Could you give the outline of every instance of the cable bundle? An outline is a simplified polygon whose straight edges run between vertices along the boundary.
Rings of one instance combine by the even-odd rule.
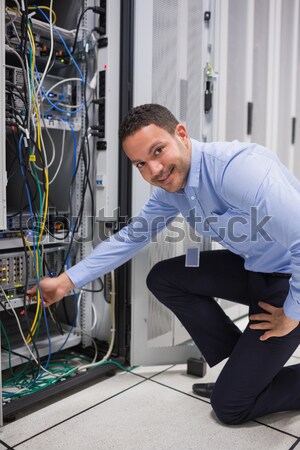
[[[47,312],[39,288],[33,320],[28,315],[28,305],[26,301],[26,291],[28,287],[28,259],[32,257],[37,285],[45,273],[45,261],[43,255],[43,240],[46,232],[50,232],[46,228],[51,192],[51,186],[55,181],[63,166],[66,130],[71,132],[73,143],[73,166],[69,192],[69,209],[70,217],[76,217],[71,223],[64,238],[54,237],[63,240],[68,236],[69,242],[59,274],[69,266],[75,235],[79,233],[85,209],[85,201],[88,191],[91,198],[91,217],[94,211],[94,203],[90,177],[92,151],[89,142],[89,122],[88,109],[91,103],[93,90],[89,99],[87,92],[88,66],[87,52],[82,53],[80,66],[73,57],[77,41],[81,19],[88,9],[82,12],[76,31],[73,49],[69,47],[59,31],[55,26],[56,18],[52,0],[49,6],[37,5],[29,6],[27,0],[12,0],[14,5],[6,8],[7,18],[7,28],[5,50],[16,60],[22,71],[23,89],[11,80],[6,80],[6,117],[7,133],[11,139],[9,145],[14,154],[11,164],[7,169],[9,179],[14,176],[20,177],[22,181],[19,210],[15,213],[19,218],[19,224],[24,248],[26,265],[25,273],[23,310],[27,329],[25,335],[16,310],[10,305],[24,343],[30,355],[30,365],[34,360],[36,368],[31,367],[30,376],[26,376],[26,388],[18,383],[17,393],[29,392],[32,386],[36,386],[39,379],[46,374],[57,379],[61,379],[48,370],[52,351]],[[68,56],[72,70],[72,76],[61,80],[46,89],[45,84],[49,77],[49,73],[55,63],[55,41],[59,41]],[[35,12],[39,12],[49,27],[50,45],[49,52],[42,71],[40,67],[40,59],[32,18]],[[47,124],[47,116],[54,115],[63,124],[61,150],[57,167],[50,178],[49,171],[56,159],[56,149]],[[66,83],[76,83],[81,85],[82,95],[82,103],[70,105],[65,96],[55,99],[55,89]],[[42,316],[48,337],[48,357],[42,366],[37,346]],[[81,133],[81,139],[78,143],[72,119],[80,114],[83,116],[85,126]],[[4,325],[0,320],[1,329],[4,334],[10,360],[13,353]],[[74,210],[74,194],[80,185],[80,204],[78,210]],[[49,313],[60,332],[64,332],[62,326],[57,320],[55,313],[49,307]],[[30,214],[30,230],[24,228],[23,213]],[[76,323],[78,306],[76,306],[76,317],[68,332],[61,349],[65,345]],[[51,148],[46,148],[44,135],[47,135]],[[9,302],[1,285],[2,296]],[[93,37],[93,32],[87,38],[88,43]],[[0,304],[5,308],[5,301]],[[8,394],[12,397],[17,394]]]

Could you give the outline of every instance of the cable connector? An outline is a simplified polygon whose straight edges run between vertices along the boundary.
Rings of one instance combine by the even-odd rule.
[[[104,48],[108,46],[108,38],[106,37],[102,38],[99,38],[97,41],[98,48]]]
[[[102,131],[104,130],[104,126],[102,125],[93,125],[89,128],[92,130],[98,131]]]
[[[107,149],[107,142],[104,140],[100,140],[102,141],[98,141],[96,144],[96,149],[99,151],[106,151]]]
[[[105,33],[105,28],[103,27],[94,27],[92,31],[93,31],[99,34],[100,35],[106,34]]]
[[[105,14],[105,9],[103,7],[97,6],[96,7],[92,7],[92,11],[97,14]]]
[[[91,104],[92,103],[100,105],[103,105],[105,103],[105,99],[103,98],[99,98],[101,99],[96,99],[92,100]]]
[[[102,131],[98,130],[100,131],[93,131],[91,132],[91,136],[99,138],[103,138],[104,137],[103,133],[104,135],[103,130],[104,132],[104,126]]]

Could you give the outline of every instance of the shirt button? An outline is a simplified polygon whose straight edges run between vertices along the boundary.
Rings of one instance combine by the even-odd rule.
[[[191,200],[195,200],[197,198],[194,196],[195,195],[191,196]]]

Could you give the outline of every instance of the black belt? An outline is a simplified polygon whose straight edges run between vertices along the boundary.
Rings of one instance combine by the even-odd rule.
[[[274,273],[269,273],[267,274],[273,277],[282,278],[289,279],[291,276],[291,274],[287,273],[282,273],[272,272]]]

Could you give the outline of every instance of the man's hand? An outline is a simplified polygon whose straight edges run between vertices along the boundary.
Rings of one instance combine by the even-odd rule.
[[[54,278],[45,278],[41,280],[39,284],[41,293],[45,306],[47,307],[56,302],[60,300],[70,291],[75,287],[68,276],[64,273],[59,276],[60,277]],[[36,285],[27,291],[27,296],[31,299],[36,298],[37,289],[37,285]]]
[[[268,313],[255,314],[250,316],[250,320],[260,321],[258,323],[250,325],[250,328],[256,330],[269,330],[264,333],[260,338],[263,342],[271,337],[281,337],[286,335],[298,326],[299,321],[292,319],[288,317],[284,314],[283,308],[278,308],[264,302],[259,302],[259,306]]]

